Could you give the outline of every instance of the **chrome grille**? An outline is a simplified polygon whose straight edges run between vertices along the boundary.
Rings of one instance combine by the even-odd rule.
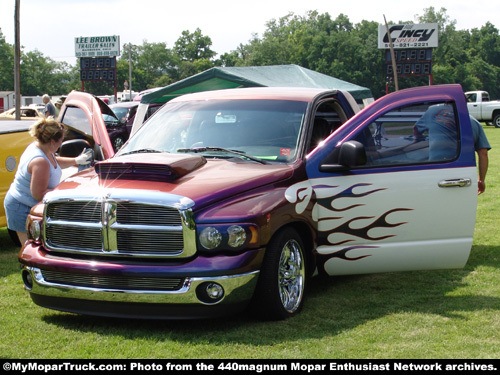
[[[191,208],[195,203],[187,198],[164,193],[120,189],[106,195],[96,194],[84,198],[80,196],[69,199],[60,196],[64,191],[51,192],[45,200],[45,217],[43,230],[44,244],[48,250],[67,253],[109,256],[157,257],[180,258],[193,256],[196,251],[195,231]],[[146,196],[136,197],[141,193]]]
[[[42,276],[47,281],[53,283],[83,287],[106,289],[135,290],[150,290],[173,291],[180,289],[183,286],[184,278],[160,278],[115,276],[79,274],[42,270]]]
[[[95,252],[101,252],[103,247],[102,242],[102,229],[98,228],[84,227],[70,227],[66,225],[53,225],[49,224],[46,228],[46,241],[49,248],[66,248],[74,250],[83,250]]]
[[[47,216],[57,218],[57,220],[62,220],[86,222],[101,222],[101,206],[100,202],[91,201],[89,202],[77,202],[70,201],[64,202],[52,203],[47,210]]]
[[[134,253],[149,252],[153,251],[159,254],[169,254],[181,251],[182,249],[183,237],[182,232],[168,232],[146,231],[135,232],[122,230],[118,232],[117,238],[118,244],[118,251],[125,253]]]
[[[117,208],[117,222],[124,224],[151,225],[167,225],[178,226],[182,225],[178,210],[172,208],[159,206],[149,206],[125,202],[126,203],[118,203]]]

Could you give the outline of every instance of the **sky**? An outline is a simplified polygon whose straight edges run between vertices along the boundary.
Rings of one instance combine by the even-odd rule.
[[[142,45],[144,41],[151,43],[165,42],[168,48],[172,48],[184,29],[193,33],[198,27],[204,36],[210,36],[213,50],[218,54],[234,51],[241,44],[247,44],[254,34],[262,37],[268,21],[281,18],[290,13],[300,16],[306,16],[308,11],[315,10],[321,13],[329,13],[333,20],[341,13],[345,15],[355,24],[364,20],[384,23],[384,15],[388,22],[418,23],[415,17],[423,15],[426,9],[432,6],[437,10],[445,8],[450,20],[456,21],[457,30],[480,28],[489,22],[500,30],[500,0],[425,0],[406,2],[399,0],[361,0],[353,1],[331,0],[254,0],[247,2],[231,0],[190,0],[186,1],[156,0],[20,0],[20,40],[24,52],[37,50],[54,61],[66,61],[72,65],[76,64],[75,49],[75,37],[119,35],[121,47],[126,43]],[[0,27],[7,43],[14,44],[14,26],[15,0],[2,0],[0,15]]]

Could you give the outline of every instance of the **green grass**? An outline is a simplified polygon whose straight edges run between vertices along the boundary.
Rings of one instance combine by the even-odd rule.
[[[474,244],[469,261],[464,269],[437,271],[397,273],[314,279],[304,310],[296,318],[278,322],[261,322],[246,314],[227,319],[200,321],[140,321],[82,316],[48,310],[35,305],[23,289],[17,259],[17,249],[11,245],[5,228],[0,229],[0,358],[195,358],[229,359],[234,358],[333,358],[337,359],[374,358],[500,358],[500,249],[499,245],[500,179],[500,129],[485,126],[485,130],[492,146],[486,192],[479,197]]]

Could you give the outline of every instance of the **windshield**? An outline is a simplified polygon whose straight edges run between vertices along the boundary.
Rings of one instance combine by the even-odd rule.
[[[130,108],[122,107],[116,107],[111,109],[113,110],[113,111],[118,118],[122,120],[120,121],[126,121],[129,109]]]
[[[215,101],[200,101],[173,103],[168,103],[150,119],[120,151],[121,155],[136,152],[144,152],[195,153],[201,153],[204,157],[235,158],[253,160],[258,159],[264,162],[288,162],[295,159],[307,104],[306,102],[279,100],[217,100]]]

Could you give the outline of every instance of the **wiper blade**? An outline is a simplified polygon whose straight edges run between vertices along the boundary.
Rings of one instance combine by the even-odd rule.
[[[145,148],[141,149],[135,150],[121,154],[119,155],[126,155],[140,153],[162,153],[167,151],[163,151],[149,148]]]
[[[177,152],[184,152],[188,153],[189,152],[196,153],[208,151],[218,151],[225,152],[237,155],[259,163],[262,164],[269,164],[264,160],[260,159],[246,154],[245,152],[236,150],[229,149],[218,147],[197,147],[193,148],[182,148],[177,150]]]

